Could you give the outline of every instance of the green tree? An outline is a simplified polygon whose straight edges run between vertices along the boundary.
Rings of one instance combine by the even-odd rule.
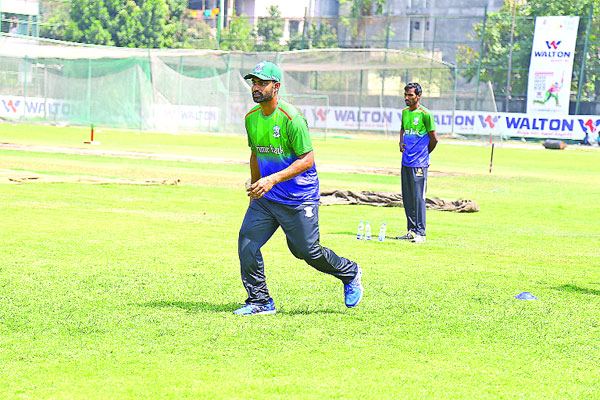
[[[220,48],[227,50],[253,51],[255,47],[255,35],[253,26],[249,22],[249,17],[242,15],[234,18],[230,19],[228,27],[222,31]]]
[[[476,78],[479,72],[481,81],[491,81],[496,93],[505,93],[507,80],[510,38],[512,25],[513,7],[517,7],[514,28],[511,76],[511,93],[517,95],[525,95],[527,91],[528,72],[534,29],[535,17],[556,15],[567,16],[580,16],[579,28],[575,56],[574,71],[571,92],[577,92],[579,68],[583,60],[583,49],[590,6],[595,0],[584,0],[576,2],[564,2],[556,0],[532,0],[525,2],[512,0],[506,2],[498,12],[488,14],[485,26],[485,37],[483,22],[474,27],[474,38],[483,41],[481,49],[477,50],[467,46],[460,46],[457,60],[463,76],[469,80]],[[593,22],[591,28],[586,63],[586,84],[582,87],[584,98],[589,99],[600,97],[600,59],[597,55],[600,51],[600,7],[596,5],[594,9]]]
[[[206,22],[193,18],[185,20],[185,43],[184,47],[188,48],[209,49],[218,49],[215,30],[212,29]]]
[[[280,51],[284,50],[284,46],[280,42],[283,35],[285,21],[281,17],[281,12],[277,6],[270,6],[269,11],[269,17],[260,18],[257,24],[257,40],[258,38],[257,50],[262,51]]]
[[[340,5],[349,5],[349,9],[347,12],[347,16],[342,17],[342,24],[350,28],[352,47],[363,47],[361,40],[365,34],[367,20],[375,15],[381,15],[387,0],[340,0]]]
[[[53,9],[48,18],[49,25],[42,30],[42,35],[59,39],[86,43],[127,47],[149,47],[154,48],[183,47],[190,36],[182,20],[187,6],[187,1],[183,0],[71,0],[67,18],[63,9],[57,11]]]
[[[314,21],[309,24],[304,33],[298,33],[288,42],[289,50],[316,48],[330,48],[337,47],[337,38],[336,31],[330,25],[323,23],[318,24]]]
[[[60,40],[65,38],[65,33],[66,27],[70,19],[69,12],[69,3],[65,2],[58,2],[54,0],[40,0],[40,36],[44,38],[56,39]]]

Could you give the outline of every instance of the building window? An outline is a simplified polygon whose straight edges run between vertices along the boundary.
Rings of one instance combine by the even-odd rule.
[[[289,23],[289,34],[290,38],[295,36],[297,35],[299,31],[299,27],[300,21],[296,20],[290,20]]]
[[[427,4],[427,0],[413,0],[408,2],[408,8],[417,9],[423,9],[428,8]]]
[[[420,21],[414,21],[413,24],[413,29],[416,30],[420,30]]]

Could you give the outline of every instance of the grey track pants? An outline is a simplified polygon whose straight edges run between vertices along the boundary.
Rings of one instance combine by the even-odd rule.
[[[402,196],[407,222],[407,230],[425,237],[426,221],[426,207],[425,196],[427,184],[427,168],[408,167],[403,165],[401,169]]]
[[[248,296],[245,303],[264,304],[269,302],[270,298],[265,279],[263,258],[260,249],[267,242],[280,225],[286,236],[288,247],[294,256],[305,261],[314,268],[322,272],[332,275],[340,280],[345,284],[350,283],[356,275],[358,268],[356,263],[337,255],[331,250],[320,245],[320,241],[318,217],[318,205],[287,205],[271,201],[263,197],[252,201],[247,211],[239,233],[238,246],[242,281],[247,292]]]

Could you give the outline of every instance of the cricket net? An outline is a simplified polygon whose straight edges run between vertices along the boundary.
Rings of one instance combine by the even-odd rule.
[[[403,88],[407,82],[420,82],[424,92],[422,101],[428,108],[453,113],[457,110],[495,111],[490,85],[481,84],[477,88],[460,80],[454,65],[441,61],[441,55],[398,50],[362,49],[324,49],[274,53],[251,53],[198,50],[129,49],[100,46],[86,46],[49,40],[17,38],[3,36],[0,42],[0,117],[18,120],[52,122],[167,132],[243,132],[243,117],[253,105],[248,82],[242,78],[260,61],[267,60],[279,64],[284,72],[280,95],[300,108],[314,131],[326,133],[333,130],[352,131],[397,132],[399,126],[398,111],[404,107]]]

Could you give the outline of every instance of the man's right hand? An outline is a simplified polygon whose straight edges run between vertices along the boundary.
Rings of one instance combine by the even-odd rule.
[[[399,148],[400,152],[404,153],[403,152],[405,151],[406,146],[403,142],[399,142]]]

